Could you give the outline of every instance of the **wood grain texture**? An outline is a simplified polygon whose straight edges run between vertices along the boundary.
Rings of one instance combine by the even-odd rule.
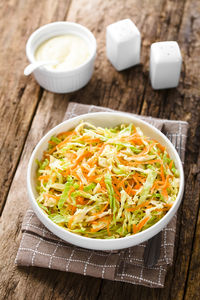
[[[0,114],[2,123],[4,127],[0,130],[2,158],[1,162],[3,173],[0,179],[3,186],[3,202],[12,183],[2,215],[0,235],[1,240],[0,263],[0,299],[135,299],[194,299],[198,294],[199,255],[199,221],[197,222],[200,186],[199,181],[200,111],[200,91],[199,87],[200,69],[199,51],[200,29],[200,2],[195,0],[179,0],[175,1],[165,0],[103,1],[73,0],[68,12],[68,1],[39,1],[14,1],[1,1],[1,13],[0,26],[2,34],[0,40],[5,43],[5,50],[0,56],[3,60],[6,56],[9,50],[17,51],[17,63],[12,56],[13,52],[8,55],[8,62],[11,66],[15,62],[18,67],[12,76],[8,73],[5,61],[0,75],[5,78],[1,82]],[[15,268],[14,261],[21,237],[20,229],[23,216],[28,204],[26,200],[26,185],[25,181],[27,161],[36,143],[45,132],[62,120],[68,101],[107,106],[114,109],[172,119],[182,119],[190,122],[190,129],[187,147],[185,170],[186,178],[186,185],[184,201],[179,212],[179,226],[177,232],[176,247],[174,263],[167,274],[166,285],[165,289],[153,289],[117,282],[86,277],[74,274],[36,268]],[[52,20],[65,19],[78,22],[88,27],[94,34],[97,39],[98,49],[95,71],[92,79],[86,87],[75,93],[64,95],[55,95],[41,90],[32,78],[25,78],[21,73],[25,64],[24,51],[25,42],[29,34],[37,27]],[[142,56],[140,65],[122,72],[117,72],[106,59],[105,48],[105,34],[106,26],[120,19],[131,18],[137,25],[142,35]],[[183,59],[183,66],[180,84],[177,89],[158,91],[152,91],[149,81],[149,48],[151,43],[159,40],[177,40],[181,48]],[[13,18],[9,27],[4,26],[7,11],[9,19]],[[13,176],[19,160],[20,162],[12,182]],[[17,135],[16,144],[12,141]],[[18,189],[19,185],[24,187]]]
[[[191,252],[189,269],[188,276],[186,283],[185,294],[185,299],[198,299],[200,294],[200,242],[200,211],[199,209],[198,216],[196,226],[196,231],[195,231],[193,247]],[[197,191],[197,198],[199,196],[198,191],[200,191],[200,151],[199,153],[198,160],[197,164],[194,169],[194,174],[196,177],[194,189]]]

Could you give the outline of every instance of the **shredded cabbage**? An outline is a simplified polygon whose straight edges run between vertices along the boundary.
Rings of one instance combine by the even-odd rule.
[[[42,161],[38,161],[37,180],[37,190],[39,195],[37,199],[38,204],[53,222],[71,232],[84,236],[93,238],[110,239],[123,237],[135,234],[148,228],[156,223],[166,214],[173,204],[179,191],[179,175],[175,165],[166,150],[160,143],[145,136],[140,128],[136,128],[133,124],[122,124],[114,128],[101,128],[87,122],[81,122],[75,129],[51,137],[48,148],[44,153]]]

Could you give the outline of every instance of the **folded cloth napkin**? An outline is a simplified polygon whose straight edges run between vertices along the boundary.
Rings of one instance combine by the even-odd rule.
[[[117,251],[95,251],[77,247],[63,241],[50,232],[38,219],[32,210],[33,209],[29,209],[26,214],[22,226],[22,238],[15,261],[18,266],[35,266],[42,267],[64,271],[71,272],[118,281],[126,282],[152,287],[164,287],[164,283],[168,265],[172,264],[173,260],[173,255],[176,227],[176,215],[171,221],[162,231],[162,238],[160,256],[157,263],[154,267],[148,268],[144,266],[143,256],[147,241],[141,244],[130,248]],[[157,119],[143,116],[136,116],[142,119],[158,128],[169,138],[176,148],[181,158],[182,162],[184,162],[186,140],[187,136],[188,123],[183,121],[174,121]],[[95,112],[114,111],[108,108],[100,107],[90,105],[86,105],[75,103],[70,103],[65,115],[65,120],[82,114]]]

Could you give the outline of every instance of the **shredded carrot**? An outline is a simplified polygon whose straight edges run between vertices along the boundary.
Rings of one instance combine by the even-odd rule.
[[[125,190],[128,195],[129,195],[132,190],[129,184],[128,186]]]
[[[70,209],[70,211],[71,209],[73,216],[76,210],[76,206],[72,205],[68,205],[69,209]]]
[[[56,145],[56,143],[55,142],[50,140],[50,141],[47,142],[52,145]]]
[[[143,145],[143,142],[141,138],[139,137],[132,137],[134,138],[130,139],[130,143],[131,142],[138,145]]]
[[[159,142],[155,141],[156,142],[156,146],[162,151],[160,152],[164,152],[166,149],[166,147],[162,146]]]
[[[124,179],[120,182],[119,183],[117,187],[118,188],[123,187],[121,188],[125,188],[124,185],[125,179]]]
[[[100,182],[101,187],[106,188],[106,186],[103,178]]]
[[[161,165],[161,177],[163,182],[165,182],[165,178],[164,171],[163,162]]]
[[[91,153],[89,151],[85,151],[83,154],[78,157],[75,161],[75,163],[72,168],[74,168],[72,169],[76,168],[80,161],[81,162],[84,158],[85,157],[89,157]]]
[[[61,174],[65,177],[67,177],[70,173],[70,169],[66,169],[65,171],[61,171]]]
[[[101,142],[102,141],[98,138],[90,139],[92,138],[88,137],[85,136],[80,139],[80,140],[90,144],[97,143]]]
[[[157,183],[155,181],[150,191],[150,192],[152,195],[156,187]]]
[[[65,137],[66,137],[72,134],[73,131],[65,131],[67,132],[62,132],[57,135],[58,138]]]
[[[132,212],[140,208],[147,206],[150,202],[151,201],[146,201],[144,202],[139,205],[133,206],[135,207],[127,208],[128,211]]]
[[[109,228],[110,222],[108,220],[107,225],[107,230],[109,237],[111,234]]]
[[[162,188],[168,188],[169,186],[169,175],[167,175],[164,185],[163,184]]]
[[[141,176],[137,176],[138,181],[142,184],[144,184],[145,180],[146,179],[139,177]]]
[[[47,152],[45,152],[45,156],[46,156],[50,154],[51,154],[56,151],[57,147],[56,145],[55,147],[54,147],[50,150]]]
[[[90,175],[92,176],[87,176],[87,178],[90,182],[94,182],[98,183],[97,178],[99,177],[96,175]]]
[[[50,177],[49,175],[42,175],[37,178],[40,180],[48,181]]]
[[[138,154],[137,155],[129,156],[129,159],[137,159],[139,157],[143,156],[146,151],[147,153],[147,149],[149,152],[149,148],[148,150],[146,146],[145,146],[142,151]]]
[[[137,230],[140,231],[147,222],[149,219],[149,217],[145,217],[144,219],[140,221],[140,222],[137,226]]]
[[[105,211],[108,206],[109,203],[107,203],[99,213],[100,214]]]
[[[155,211],[162,212],[166,210],[166,208],[158,208],[153,211]]]
[[[85,203],[84,198],[79,196],[79,197],[76,198],[76,203],[79,204],[84,205]]]
[[[71,196],[72,192],[76,191],[74,190],[76,189],[72,186],[69,191],[68,193],[68,197],[71,201]]]
[[[169,209],[171,208],[173,204],[171,204],[165,203],[164,206]]]
[[[139,182],[136,174],[135,174],[132,176],[137,185],[141,186],[140,185],[140,183]]]
[[[57,150],[57,148],[60,148],[61,147],[68,142],[75,133],[73,132],[69,135],[62,141],[46,153],[48,154],[52,154],[53,152]]]
[[[154,207],[154,206],[150,204],[151,205],[147,205],[146,208],[148,209]]]
[[[88,221],[92,224],[98,225],[100,221],[103,222],[105,221],[105,217],[101,217],[101,218],[96,219],[92,221]]]
[[[74,220],[75,216],[76,215],[72,215],[69,221],[68,222],[68,227],[71,228],[71,226]]]
[[[166,188],[162,189],[162,192],[161,192],[164,197],[168,199],[168,194]]]
[[[115,193],[115,197],[116,196],[119,201],[121,197],[121,195],[119,191],[115,185],[114,184],[112,185]]]
[[[136,224],[133,224],[133,233],[136,234],[137,232],[137,228]]]
[[[95,228],[91,228],[90,232],[97,232],[106,226],[106,224],[104,223],[102,224],[100,225],[102,226]]]
[[[49,198],[53,198],[57,200],[61,199],[60,198],[60,196],[56,196],[51,194],[45,194],[43,195]]]
[[[172,159],[169,165],[170,170],[171,170],[173,165],[173,161]]]

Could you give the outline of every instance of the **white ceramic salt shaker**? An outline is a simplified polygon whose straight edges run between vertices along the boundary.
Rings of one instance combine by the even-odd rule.
[[[140,63],[140,59],[141,37],[140,32],[133,22],[129,19],[126,19],[119,21],[108,26],[106,32],[106,47],[107,57],[115,68],[120,71]]]
[[[153,89],[160,89],[173,88],[178,86],[180,75],[181,70],[182,58],[179,46],[177,42],[173,41],[166,41],[162,42],[157,42],[152,44],[150,52],[150,76],[151,84]]]

